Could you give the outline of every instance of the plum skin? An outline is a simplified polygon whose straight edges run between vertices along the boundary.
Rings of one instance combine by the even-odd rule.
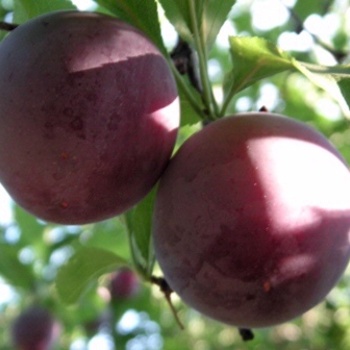
[[[166,60],[152,42],[136,29],[118,19],[100,14],[71,11],[58,11],[32,19],[13,30],[1,44],[0,57],[0,169],[0,181],[18,204],[41,219],[62,224],[81,224],[103,220],[124,212],[144,197],[157,181],[172,153],[179,123],[179,104],[176,84]]]
[[[190,306],[207,316],[225,323],[240,327],[255,328],[272,326],[295,318],[319,303],[337,282],[348,264],[350,253],[350,174],[344,160],[324,136],[305,124],[284,116],[267,113],[247,113],[224,118],[214,122],[192,136],[182,145],[162,176],[157,193],[153,221],[153,237],[156,256],[165,277],[172,289]]]

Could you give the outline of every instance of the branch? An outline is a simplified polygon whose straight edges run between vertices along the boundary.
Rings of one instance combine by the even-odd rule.
[[[0,30],[11,31],[18,27],[20,25],[11,23],[5,22],[0,22]]]
[[[249,341],[254,339],[254,335],[251,329],[243,328],[239,328],[238,331],[239,329],[239,334],[240,334],[243,341]]]
[[[333,56],[339,63],[343,60],[348,56],[348,52],[342,51],[344,50],[339,50],[322,41],[318,36],[311,32],[305,27],[304,23],[297,13],[294,10],[294,9],[284,4],[283,4],[290,14],[295,23],[295,32],[299,34],[300,32],[304,31],[308,33],[318,45],[333,55]],[[324,7],[324,11],[328,11],[330,6],[330,2],[328,1],[327,1]]]
[[[171,300],[171,295],[173,291],[165,279],[162,277],[151,276],[150,278],[150,282],[158,286],[163,294],[164,294],[166,300],[173,314],[175,319],[181,330],[184,330],[184,327]]]

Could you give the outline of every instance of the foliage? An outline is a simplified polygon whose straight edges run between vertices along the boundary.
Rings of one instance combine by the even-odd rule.
[[[55,349],[90,349],[93,345],[100,349],[254,349],[315,349],[319,350],[344,349],[350,347],[349,274],[345,275],[326,301],[296,320],[271,329],[256,330],[254,341],[244,343],[237,330],[205,318],[187,307],[175,296],[171,299],[186,330],[180,329],[158,286],[150,284],[152,275],[161,275],[154,259],[151,234],[151,222],[154,191],[124,216],[91,225],[79,226],[61,226],[39,221],[11,202],[12,219],[4,222],[0,228],[0,282],[0,323],[8,326],[23,308],[37,301],[51,310],[61,324],[62,333]],[[96,0],[94,9],[120,18],[138,27],[148,35],[166,56],[177,80],[181,99],[182,121],[177,147],[206,122],[237,112],[258,109],[264,105],[275,112],[286,114],[312,124],[328,136],[348,161],[350,161],[349,132],[350,81],[349,48],[347,33],[350,24],[344,13],[348,5],[346,1],[311,1],[297,0],[290,9],[280,4],[287,18],[283,23],[263,29],[255,23],[257,16],[266,16],[265,22],[269,23],[269,12],[273,13],[275,1],[266,1],[266,12],[258,14],[254,8],[260,1],[174,0],[115,0]],[[0,2],[0,16],[7,21],[13,18],[14,23],[22,23],[39,14],[60,9],[75,9],[71,0],[14,0]],[[111,303],[108,288],[109,274],[116,269],[126,265],[136,270],[145,281],[137,297],[118,303]],[[170,54],[176,43],[168,41],[163,29],[169,26],[167,20],[191,48],[194,71],[191,79],[190,74],[180,74]],[[327,24],[331,16],[339,21],[337,27],[327,35],[311,32],[307,25],[314,19]],[[283,37],[295,38],[297,43],[307,37],[309,44],[306,49],[283,50],[278,46]],[[11,349],[8,327],[0,327],[0,349]]]

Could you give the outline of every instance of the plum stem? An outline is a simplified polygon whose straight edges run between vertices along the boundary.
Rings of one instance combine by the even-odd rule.
[[[20,25],[11,23],[5,22],[0,22],[0,30],[11,31],[18,27]]]
[[[151,276],[150,278],[150,282],[158,286],[163,294],[164,294],[166,300],[173,314],[175,319],[181,330],[184,330],[185,328],[178,315],[177,311],[174,306],[171,299],[171,295],[173,291],[167,282],[163,277]]]
[[[269,111],[266,106],[262,106],[259,110],[259,112],[269,112]]]

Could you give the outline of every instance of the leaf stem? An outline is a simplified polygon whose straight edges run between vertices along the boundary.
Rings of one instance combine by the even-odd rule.
[[[196,113],[197,113],[201,116],[203,115],[203,111],[201,107],[193,95],[193,94],[189,88],[188,84],[186,84],[182,76],[181,75],[178,71],[171,59],[169,59],[169,64],[171,68],[176,80],[178,84],[185,96],[187,100],[190,104]]]
[[[138,258],[138,252],[136,251],[135,242],[133,235],[133,233],[131,221],[130,217],[131,213],[128,212],[124,214],[124,219],[126,224],[127,234],[129,245],[130,252],[132,261],[135,268],[142,278],[147,279],[148,275],[147,268],[143,267]]]
[[[233,98],[237,92],[238,89],[233,86],[232,85],[227,95],[224,100],[219,116],[222,117],[225,115],[228,108]]]
[[[196,8],[195,4],[195,0],[189,0],[190,14],[192,29],[194,36],[194,40],[199,60],[199,68],[203,89],[202,98],[206,108],[206,113],[209,120],[215,120],[217,117],[217,107],[216,103],[211,87],[210,78],[209,80],[207,65],[207,56],[204,39],[202,35],[198,24]]]
[[[241,90],[242,90],[245,85],[247,81],[249,81],[260,68],[260,66],[256,65],[254,69],[241,81],[237,84],[232,84],[222,106],[219,116],[222,117],[225,115],[228,108],[234,96]]]

